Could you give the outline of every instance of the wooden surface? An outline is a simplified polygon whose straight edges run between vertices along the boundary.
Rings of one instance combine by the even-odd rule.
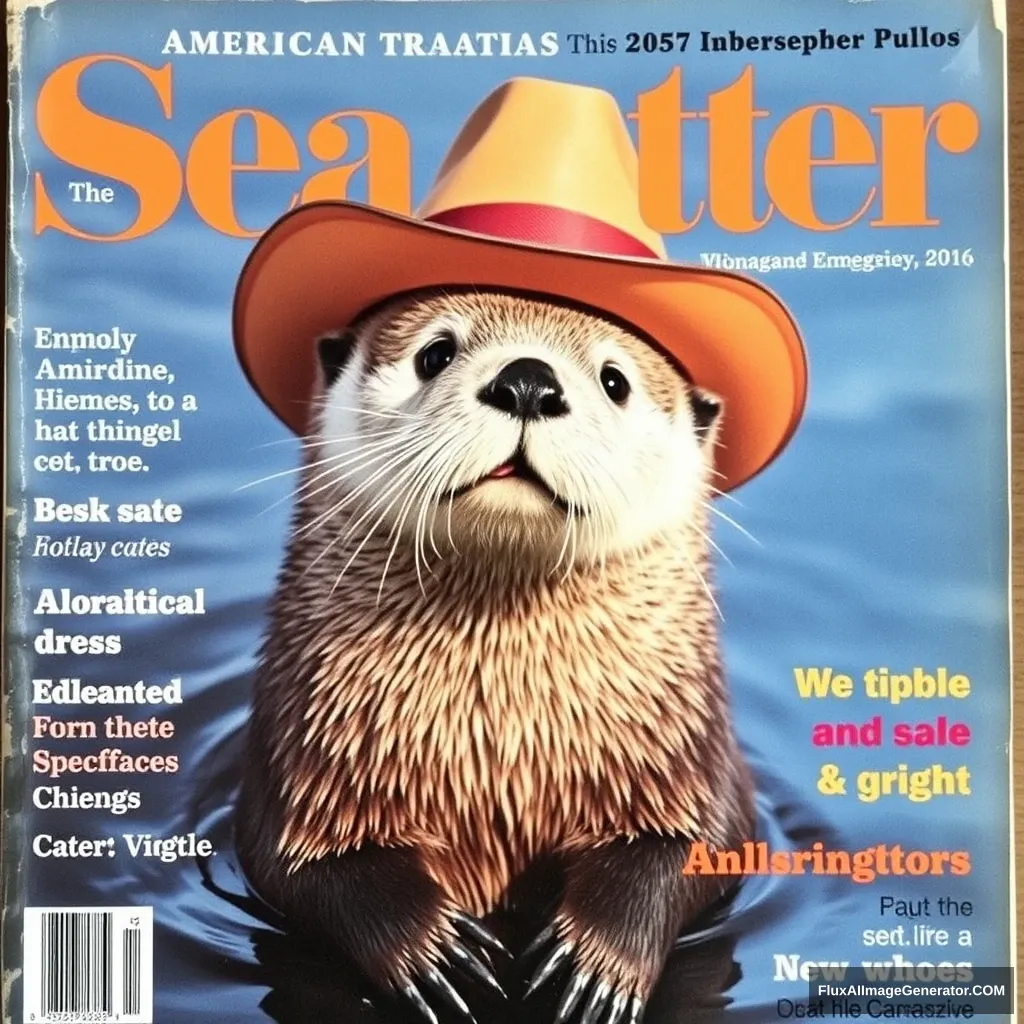
[[[1020,925],[1020,910],[1024,902],[1024,871],[1021,864],[1024,851],[1024,673],[1021,668],[1024,649],[1024,464],[1020,461],[1024,447],[1024,280],[1019,272],[1024,262],[1024,0],[1008,0],[1010,100],[1009,111],[1010,158],[1010,241],[1012,277],[1011,292],[1011,318],[1013,364],[1011,401],[1013,466],[1012,484],[1013,518],[1014,708],[1014,788],[1018,929]],[[1018,941],[1017,958],[1017,1013],[1024,1017],[1024,1001],[1021,991],[1024,961]]]

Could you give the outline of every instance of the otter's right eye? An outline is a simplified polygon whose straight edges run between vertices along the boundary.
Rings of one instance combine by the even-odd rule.
[[[611,363],[606,363],[602,368],[600,375],[601,384],[607,396],[617,405],[623,405],[629,396],[631,388],[628,379],[618,367]]]
[[[450,331],[445,332],[418,352],[415,359],[415,367],[417,375],[424,381],[430,380],[437,376],[454,360],[457,350],[457,344],[454,336]]]

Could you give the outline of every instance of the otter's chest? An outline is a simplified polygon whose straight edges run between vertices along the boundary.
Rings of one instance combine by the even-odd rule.
[[[634,741],[629,721],[619,721],[620,729],[609,729],[605,716],[611,693],[602,700],[593,680],[585,687],[570,669],[559,675],[525,657],[519,664],[492,664],[486,658],[449,665],[442,675],[435,670],[390,676],[357,674],[336,690],[330,721],[313,717],[309,727],[334,769],[350,775],[358,790],[386,790],[407,805],[410,819],[427,827],[444,827],[450,816],[493,824],[502,821],[518,835],[529,833],[531,816],[538,806],[549,806],[548,829],[557,829],[555,808],[571,811],[564,801],[567,784],[602,780],[606,764],[617,760]]]
[[[718,718],[697,651],[680,643],[680,630],[659,627],[663,608],[645,609],[634,621],[594,607],[583,615],[536,614],[517,622],[502,608],[492,615],[401,614],[358,631],[339,630],[337,620],[307,640],[295,661],[308,667],[299,685],[288,691],[282,717],[290,723],[287,741],[279,747],[289,799],[283,847],[305,857],[340,852],[367,843],[416,845],[427,857],[448,863],[444,876],[474,890],[474,907],[494,895],[533,858],[585,838],[636,834],[646,829],[694,833],[707,790],[700,778],[701,748]]]
[[[377,648],[376,657],[361,657],[355,646],[327,654],[310,693],[303,746],[321,761],[320,769],[362,800],[388,803],[414,830],[443,831],[470,820],[507,832],[531,850],[561,841],[565,834],[592,826],[602,815],[619,821],[627,811],[638,783],[666,769],[694,726],[700,730],[703,698],[687,681],[687,666],[680,659],[652,657],[642,666],[609,648],[608,638],[558,636],[554,625],[527,633],[466,628],[437,645],[425,634],[406,636],[404,645]]]
[[[343,786],[364,813],[361,830],[371,842],[417,844],[431,873],[460,904],[483,914],[494,907],[511,884],[537,857],[557,850],[576,834],[595,830],[593,819],[599,802],[617,791],[608,774],[623,764],[628,741],[624,730],[610,731],[601,725],[601,703],[587,699],[574,682],[542,672],[507,674],[480,664],[471,671],[451,672],[443,689],[430,687],[424,680],[400,686],[395,679],[379,682],[373,702],[352,701],[351,714],[339,717],[331,731],[330,750],[351,751],[351,755],[326,767],[327,772],[344,777]],[[613,817],[606,808],[599,814],[611,828]]]

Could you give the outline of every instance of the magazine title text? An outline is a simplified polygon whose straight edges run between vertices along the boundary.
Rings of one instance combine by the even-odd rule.
[[[865,114],[824,101],[781,114],[761,108],[756,99],[753,65],[709,95],[703,110],[690,108],[685,101],[683,68],[677,66],[659,83],[637,96],[635,110],[628,114],[638,147],[641,211],[649,226],[663,235],[681,234],[708,220],[724,230],[740,234],[755,232],[777,217],[814,232],[836,232],[862,221],[878,228],[937,226],[941,215],[930,202],[929,180],[933,162],[970,151],[980,136],[980,118],[970,105],[953,99],[931,107],[876,104]],[[34,173],[35,234],[53,230],[87,241],[120,242],[147,236],[169,221],[186,195],[199,217],[214,230],[236,238],[257,238],[269,225],[241,224],[234,194],[247,172],[278,173],[282,181],[280,215],[299,203],[328,199],[352,199],[404,214],[412,207],[412,140],[405,124],[394,113],[365,109],[335,109],[316,121],[300,139],[283,120],[264,110],[242,107],[223,111],[199,127],[183,157],[160,135],[91,109],[81,98],[80,82],[104,64],[126,65],[158,102],[164,119],[174,118],[174,81],[171,63],[155,68],[121,54],[96,54],[78,57],[53,70],[41,87],[35,112],[40,140],[54,156],[76,170],[118,183],[137,197],[137,211],[131,223],[107,235],[74,223],[73,204],[96,193],[109,203],[123,190],[98,182],[69,181],[67,197],[39,172]],[[862,168],[864,180],[848,210],[823,212],[815,188],[819,176],[840,168]],[[706,180],[699,189],[686,179],[684,158],[690,147],[703,145]],[[236,134],[242,126],[255,137],[255,158],[245,162],[236,157]],[[366,142],[354,153],[349,130],[360,125]],[[302,144],[317,165],[303,180]]]

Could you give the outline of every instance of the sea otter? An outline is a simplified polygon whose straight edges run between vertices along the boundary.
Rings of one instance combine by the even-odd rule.
[[[242,861],[253,887],[298,928],[322,937],[353,960],[375,984],[403,995],[431,1022],[442,1003],[469,1017],[462,975],[497,988],[494,965],[503,948],[486,923],[536,863],[556,866],[560,896],[540,939],[521,955],[534,957],[525,998],[557,974],[568,976],[557,1020],[638,1021],[678,932],[722,895],[722,878],[682,873],[691,842],[731,849],[753,836],[752,785],[734,733],[721,665],[709,554],[715,449],[722,404],[632,327],[595,311],[540,295],[453,288],[396,295],[318,343],[320,386],[287,550],[259,668],[237,833]]]

